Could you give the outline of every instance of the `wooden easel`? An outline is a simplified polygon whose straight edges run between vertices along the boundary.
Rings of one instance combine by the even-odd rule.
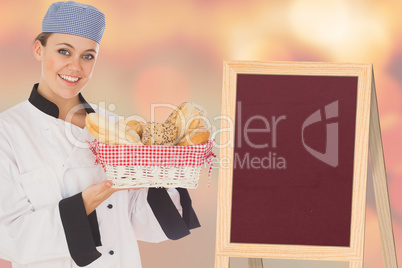
[[[249,268],[261,268],[265,267],[263,265],[263,259],[261,258],[249,258],[248,261]]]
[[[292,70],[292,74],[305,74],[316,68],[322,68],[318,73],[339,74],[345,74],[340,68],[351,69],[345,73],[349,75],[358,74],[359,78],[365,81],[363,86],[365,93],[361,95],[359,102],[363,104],[361,110],[358,104],[357,119],[358,130],[356,134],[356,140],[363,139],[363,145],[359,145],[362,150],[363,158],[367,157],[367,143],[373,175],[373,181],[380,233],[384,268],[398,268],[394,239],[385,164],[384,158],[373,68],[371,64],[362,66],[344,65],[335,66],[310,63],[276,63],[230,62],[225,64],[224,75],[224,87],[222,115],[234,116],[233,104],[233,94],[228,89],[233,88],[234,80],[234,74],[238,72],[250,72],[257,73],[272,72],[280,74],[285,74],[287,70]],[[352,223],[351,247],[343,250],[339,249],[327,248],[322,250],[314,247],[301,249],[293,246],[273,245],[262,245],[234,244],[229,241],[228,229],[230,229],[230,205],[226,203],[231,199],[231,193],[222,189],[231,187],[231,182],[221,180],[229,177],[233,174],[231,170],[220,171],[220,187],[218,199],[218,205],[216,257],[215,268],[229,268],[229,257],[246,257],[250,268],[263,268],[263,258],[349,261],[349,268],[363,268],[363,263],[366,196],[366,184],[367,176],[361,168],[358,175],[366,178],[354,186],[354,199],[359,200],[354,202],[353,211],[358,223]],[[232,151],[228,149],[221,149],[221,154],[230,155]],[[359,159],[357,165],[364,165],[366,159]],[[222,134],[223,138],[230,139],[229,135]],[[226,123],[222,121],[222,128]]]
[[[398,268],[393,231],[391,212],[390,206],[386,172],[380,125],[378,108],[374,76],[374,72],[373,70],[371,93],[370,118],[369,148],[370,154],[370,160],[373,176],[373,181],[377,211],[380,232],[382,252],[384,267],[389,268]]]

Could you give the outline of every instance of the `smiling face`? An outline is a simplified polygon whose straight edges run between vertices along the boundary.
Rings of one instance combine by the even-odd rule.
[[[82,89],[87,85],[91,78],[99,49],[99,44],[93,40],[83,37],[68,34],[53,33],[49,37],[44,47],[40,41],[36,41],[34,47],[34,54],[37,59],[42,62],[42,68],[41,77],[38,88],[39,93],[44,97],[56,103],[62,100],[71,99],[75,98]]]

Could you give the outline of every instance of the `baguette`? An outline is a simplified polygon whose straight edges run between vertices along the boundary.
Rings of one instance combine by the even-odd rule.
[[[131,144],[141,144],[140,139],[137,133],[128,132],[125,125],[121,124],[116,125],[111,123],[107,118],[99,114],[95,113],[91,113],[86,116],[85,120],[85,124],[89,132],[93,136],[98,140],[106,144],[112,145]]]

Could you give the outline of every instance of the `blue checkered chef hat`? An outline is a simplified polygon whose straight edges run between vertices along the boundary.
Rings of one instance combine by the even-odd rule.
[[[76,35],[88,38],[100,43],[105,27],[105,18],[104,14],[94,7],[89,5],[79,3],[72,1],[66,1],[64,2],[54,2],[49,8],[42,22],[42,32],[55,33],[60,33]]]

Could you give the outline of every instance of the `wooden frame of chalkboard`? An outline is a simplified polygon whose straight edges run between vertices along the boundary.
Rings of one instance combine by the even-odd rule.
[[[228,167],[220,166],[219,179],[215,268],[229,268],[229,257],[287,259],[338,261],[348,261],[350,268],[362,267],[363,263],[368,154],[370,150],[385,267],[397,267],[382,146],[374,81],[373,68],[370,64],[300,62],[272,62],[224,61],[221,132],[221,140],[220,159],[230,159]],[[286,163],[286,157],[281,157],[279,151],[271,150],[269,157],[247,159],[251,164],[240,162],[240,168],[235,166],[236,156],[269,147],[280,142],[278,134],[274,132],[280,121],[291,117],[293,113],[281,113],[289,115],[272,114],[272,110],[266,112],[267,108],[273,106],[280,110],[287,96],[293,96],[298,87],[310,94],[310,100],[300,104],[299,98],[304,99],[303,94],[294,96],[290,107],[297,107],[293,115],[299,114],[300,107],[312,105],[306,112],[312,115],[303,123],[301,132],[303,136],[305,126],[321,121],[321,116],[328,118],[339,117],[339,122],[343,118],[354,117],[348,123],[336,125],[336,128],[327,127],[326,151],[331,150],[328,139],[328,132],[348,133],[350,142],[339,141],[339,151],[338,160],[334,161],[305,144],[304,136],[301,140],[311,157],[321,161],[321,166],[328,168],[320,170],[319,164],[308,168],[321,172],[320,179],[333,167],[338,167],[347,162],[346,174],[335,172],[335,176],[350,176],[349,187],[343,186],[338,189],[346,189],[346,200],[339,209],[346,215],[347,220],[333,225],[351,224],[346,228],[336,229],[336,226],[321,230],[320,226],[332,222],[333,218],[320,220],[320,216],[312,217],[315,209],[307,209],[303,217],[303,208],[286,219],[289,210],[283,212],[278,217],[286,220],[284,230],[280,220],[270,225],[273,218],[277,218],[277,212],[269,210],[271,219],[264,221],[262,208],[252,209],[247,201],[252,195],[277,196],[279,192],[290,187],[295,189],[321,187],[321,183],[314,179],[304,185],[265,183],[258,185],[259,181],[252,178],[264,176],[264,173],[252,173],[265,162],[265,169],[273,174],[275,157],[278,169],[285,167],[290,170],[294,162]],[[300,235],[290,223],[291,235],[286,235],[286,226],[294,216],[300,222],[305,218],[313,218],[312,222],[301,223],[306,225],[320,221],[313,229],[320,229],[319,236],[310,231]],[[255,115],[255,122],[260,121],[260,125],[247,130],[238,131],[238,127],[244,127],[243,122],[237,118],[244,115],[238,112],[240,108],[244,111],[251,110],[248,115]],[[346,83],[345,88],[339,97],[339,102],[325,103],[327,94],[337,98],[337,88],[343,88],[341,83]],[[241,145],[241,134],[255,137],[249,148]],[[256,136],[261,134],[270,135],[270,144],[264,142]],[[336,230],[342,238],[338,240],[332,235],[325,236],[326,229],[330,233]],[[318,113],[320,107],[314,106],[314,99],[319,99],[324,106]],[[291,210],[291,206],[304,200],[299,198],[288,207],[284,207]],[[240,102],[254,95],[249,104]],[[258,99],[270,99],[269,103],[260,103]],[[265,231],[265,226],[269,226],[268,235],[263,238]],[[238,171],[249,164],[247,172]],[[266,120],[267,115],[272,115],[272,121]],[[280,176],[278,170],[274,170],[275,177]],[[321,91],[316,97],[318,91],[313,91],[315,86]],[[346,106],[341,106],[346,102],[341,99],[350,100]],[[274,90],[282,90],[278,97]],[[250,120],[245,123],[249,126],[254,122]],[[309,228],[301,227],[303,233]],[[348,115],[341,112],[349,109]],[[269,87],[269,93],[263,93]],[[239,95],[239,91],[248,91]],[[264,188],[270,192],[264,194]],[[257,226],[259,221],[264,226]],[[314,142],[315,137],[308,142]],[[294,195],[288,195],[289,200]],[[317,203],[317,199],[311,202]]]

